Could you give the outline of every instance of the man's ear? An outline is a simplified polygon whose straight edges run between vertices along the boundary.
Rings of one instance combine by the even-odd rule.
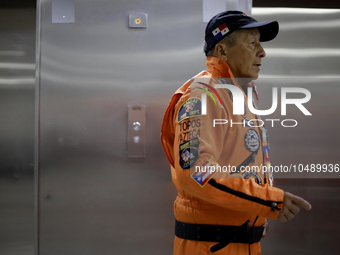
[[[228,55],[227,46],[223,44],[219,43],[215,46],[214,54],[215,52],[216,57],[217,57],[222,60],[225,61],[227,61]]]

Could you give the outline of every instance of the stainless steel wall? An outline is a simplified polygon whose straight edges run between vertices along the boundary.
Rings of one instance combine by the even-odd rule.
[[[172,252],[174,218],[172,206],[176,193],[171,182],[169,167],[160,144],[160,127],[163,113],[171,95],[179,85],[204,67],[204,58],[202,51],[204,28],[202,21],[202,3],[198,1],[103,1],[75,2],[75,23],[51,24],[51,1],[41,1],[41,29],[39,103],[39,254],[168,254]],[[127,108],[129,104],[146,104],[146,158],[141,160],[127,158]],[[128,15],[135,12],[144,12],[148,14],[148,29],[128,29]]]
[[[301,87],[309,90],[311,94],[311,100],[304,105],[311,112],[313,116],[306,116],[294,106],[287,106],[287,116],[282,116],[280,110],[280,104],[275,112],[269,116],[263,116],[262,119],[294,119],[298,121],[298,125],[293,128],[282,127],[280,123],[276,121],[274,127],[266,123],[269,135],[271,148],[271,160],[274,166],[301,166],[310,168],[310,164],[339,164],[338,156],[339,146],[339,133],[340,121],[336,118],[340,104],[338,98],[340,94],[340,77],[338,72],[340,64],[339,51],[340,9],[305,9],[283,8],[277,9],[255,8],[252,14],[259,20],[278,20],[280,24],[280,33],[274,41],[263,44],[268,55],[263,60],[263,69],[256,83],[260,93],[260,109],[269,109],[272,102],[271,91],[273,87],[283,88],[288,87]],[[339,225],[337,218],[340,212],[339,202],[340,198],[339,193],[340,189],[339,172],[318,173],[309,171],[298,172],[281,172],[275,173],[275,185],[287,191],[305,198],[312,204],[313,208],[310,212],[303,211],[292,221],[284,224],[271,220],[268,235],[262,242],[263,254],[338,254],[337,241],[339,237],[338,231]],[[290,94],[289,98],[300,98],[304,95],[295,96]]]
[[[169,167],[159,141],[159,131],[163,113],[173,92],[191,76],[204,69],[204,58],[202,50],[205,25],[202,21],[202,1],[184,1],[110,1],[106,0],[75,2],[75,23],[51,24],[51,1],[43,0],[39,2],[40,31],[39,66],[37,90],[38,146],[37,164],[38,178],[38,252],[44,254],[171,254],[173,238],[173,223],[174,219],[172,205],[176,193],[171,181]],[[278,19],[283,31],[277,39],[268,45],[267,57],[258,83],[264,107],[269,102],[266,88],[271,88],[273,83],[283,86],[292,75],[300,79],[313,78],[310,84],[303,80],[300,86],[309,85],[313,98],[308,107],[324,119],[325,111],[333,110],[331,114],[335,114],[336,107],[314,100],[321,97],[333,100],[337,92],[337,72],[338,58],[326,48],[338,49],[336,34],[339,30],[339,12],[298,14],[293,11],[282,10],[273,15],[253,11],[257,19]],[[299,215],[297,219],[283,226],[274,221],[263,246],[266,254],[323,254],[322,250],[335,254],[336,241],[334,235],[326,238],[329,234],[334,234],[338,225],[333,223],[339,210],[338,180],[309,179],[277,179],[277,185],[306,197],[315,206],[311,212]],[[330,127],[325,134],[323,125],[287,131],[273,128],[270,134],[274,163],[312,163],[312,158],[318,162],[320,156],[327,163],[336,163],[337,135],[337,121],[332,119]],[[129,104],[146,104],[146,159],[132,159],[127,157],[127,108]],[[148,13],[148,29],[128,29],[128,15],[136,12]],[[332,78],[328,88],[334,97],[328,97],[313,80]],[[320,52],[326,52],[328,57],[320,63]],[[328,29],[319,26],[313,30],[309,24],[323,24]],[[317,120],[313,117],[301,123]],[[321,33],[324,39],[314,36]]]
[[[36,14],[35,9],[0,9],[0,254],[6,255],[11,254],[33,254],[34,246],[34,186],[33,182],[34,166],[34,112],[35,62],[35,20]]]
[[[256,83],[261,94],[261,102],[260,109],[269,109],[272,102],[272,87],[282,88],[287,87],[301,87],[309,90],[311,94],[311,100],[304,105],[311,112],[312,116],[306,116],[295,106],[287,106],[287,116],[282,116],[280,103],[275,113],[268,116],[264,116],[263,119],[294,119],[299,122],[296,128],[285,128],[277,121],[274,129],[267,121],[272,149],[272,159],[277,165],[304,164],[334,164],[338,163],[337,151],[339,150],[340,138],[338,134],[340,122],[336,117],[340,104],[338,98],[340,94],[340,78],[339,74],[340,58],[339,52],[340,9],[301,9],[287,8],[277,9],[255,8],[253,12],[255,17],[259,20],[278,20],[280,24],[280,33],[273,42],[263,43],[267,54],[263,61],[263,70],[261,70],[260,78]],[[339,173],[310,173],[304,172],[303,174],[291,173],[278,173],[278,177],[305,178],[339,178]],[[291,94],[288,98],[294,98]]]

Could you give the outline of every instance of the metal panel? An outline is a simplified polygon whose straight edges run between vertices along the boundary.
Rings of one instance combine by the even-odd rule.
[[[272,160],[276,165],[307,164],[334,164],[339,163],[336,154],[339,149],[340,139],[337,133],[340,127],[340,121],[331,117],[337,115],[337,110],[340,106],[338,98],[340,93],[338,68],[340,64],[339,46],[340,16],[340,9],[301,9],[253,8],[253,14],[259,20],[278,20],[280,24],[280,33],[274,41],[269,43],[263,43],[267,54],[263,61],[263,70],[261,70],[260,78],[256,82],[260,91],[261,101],[260,109],[268,109],[271,104],[271,93],[272,87],[300,87],[308,89],[312,96],[311,100],[305,105],[313,116],[305,116],[296,107],[288,106],[286,117],[281,115],[280,108],[268,118],[275,119],[294,119],[298,121],[298,126],[294,128],[283,128],[280,123],[274,128],[267,125],[273,152]],[[276,176],[280,177],[327,178],[338,177],[338,173],[310,173],[298,174],[277,172]],[[330,122],[330,117],[332,118],[331,127],[327,131],[323,130],[324,125]]]
[[[168,254],[172,252],[174,219],[172,206],[176,193],[170,178],[169,166],[161,148],[159,131],[163,114],[170,96],[191,75],[204,68],[204,58],[202,46],[205,25],[202,21],[202,2],[194,0],[190,1],[115,1],[101,0],[76,3],[76,22],[69,24],[51,24],[51,1],[41,1],[41,68],[40,73],[39,192],[39,254],[85,254]],[[147,107],[146,124],[146,158],[141,162],[128,158],[126,143],[127,139],[128,104],[141,104]],[[148,17],[148,29],[128,29],[128,16],[135,13],[146,13]]]
[[[33,255],[34,240],[34,201],[33,190],[34,136],[34,103],[35,35],[35,9],[0,9],[0,227],[0,255],[14,254],[23,255]]]
[[[280,108],[268,118],[273,119],[295,119],[299,122],[296,128],[284,128],[277,122],[274,128],[267,124],[271,147],[271,160],[274,166],[280,166],[320,164],[339,164],[338,155],[340,140],[338,132],[340,125],[340,121],[335,117],[340,106],[338,98],[340,93],[338,68],[340,64],[339,50],[340,10],[336,9],[300,9],[278,8],[253,8],[253,15],[258,21],[271,20],[278,20],[280,25],[280,32],[277,38],[269,43],[263,43],[267,55],[263,60],[263,67],[260,74],[260,78],[256,81],[260,94],[260,109],[269,109],[271,102],[271,87],[300,87],[308,89],[312,96],[311,100],[305,105],[313,116],[305,116],[295,107],[287,107],[287,116],[281,116]],[[306,198],[312,204],[313,209],[306,213],[303,209],[296,219],[283,225],[278,222],[270,220],[270,229],[267,236],[262,242],[262,248],[263,254],[337,254],[338,224],[336,218],[340,212],[339,203],[339,173],[296,172],[286,173],[278,171],[275,175],[275,185],[285,190]]]

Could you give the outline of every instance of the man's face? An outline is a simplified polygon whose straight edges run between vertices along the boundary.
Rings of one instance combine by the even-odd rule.
[[[236,45],[228,48],[227,53],[227,62],[235,78],[245,78],[248,82],[258,78],[258,76],[262,62],[262,58],[266,55],[260,43],[260,33],[258,28],[254,28],[252,29],[241,29],[238,36],[236,40]]]

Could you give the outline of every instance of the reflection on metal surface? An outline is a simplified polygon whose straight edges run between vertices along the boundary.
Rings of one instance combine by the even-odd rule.
[[[140,130],[141,126],[140,122],[133,122],[133,129],[136,131]]]
[[[226,0],[203,0],[203,9],[202,7],[203,15],[203,22],[209,22],[210,19],[217,14],[223,11],[226,11],[227,9],[227,5]],[[235,1],[235,5],[237,5],[237,0],[233,0]]]
[[[332,29],[337,28],[340,26],[340,21],[339,19],[334,19],[336,20],[315,21],[311,21],[307,22],[303,21],[297,22],[288,22],[284,24],[280,25],[280,30],[297,30],[301,31],[303,29],[310,29],[314,31],[316,30],[314,29],[321,29],[328,30]]]
[[[139,143],[140,139],[140,137],[138,136],[134,136],[133,138],[135,143]]]
[[[31,70],[35,70],[35,64],[33,63],[10,63],[0,62],[0,69],[14,69]]]
[[[252,12],[253,0],[238,0],[238,6],[237,10],[239,10],[246,13],[246,14],[251,15],[252,15]]]
[[[202,2],[195,0],[172,2],[167,0],[153,1],[120,0],[116,1],[100,0],[94,4],[90,1],[82,1],[77,4],[77,15],[75,24],[57,25],[51,23],[51,1],[44,1],[41,7],[41,58],[39,116],[39,255],[108,254],[153,254],[164,255],[172,252],[173,240],[173,205],[175,190],[169,176],[169,166],[159,140],[160,127],[163,114],[173,92],[193,74],[203,69],[205,60],[202,43],[205,25],[202,21]],[[150,21],[147,29],[129,29],[127,16],[133,12],[142,10],[148,14]],[[129,119],[127,104],[143,104],[148,108],[142,120],[135,118]],[[128,148],[137,148],[141,148],[137,153],[145,157],[129,157]],[[139,122],[142,126],[137,132],[133,128],[133,122]],[[77,145],[70,144],[70,137],[77,141]],[[135,135],[140,137],[139,144],[134,142]],[[136,159],[144,162],[136,164]]]
[[[8,50],[0,50],[0,56],[13,56],[20,57],[25,56],[26,52],[24,51]]]
[[[35,59],[35,9],[0,9],[0,134],[0,255],[34,255],[34,181],[33,177],[34,157],[34,87],[35,81],[34,77]]]
[[[321,82],[316,79],[328,80],[326,81],[330,82],[328,81],[335,82],[339,82],[340,78],[340,75],[337,75],[331,74],[329,75],[310,75],[306,76],[302,75],[298,76],[299,75],[289,75],[289,79],[295,79],[294,82],[297,83],[318,83]],[[287,76],[283,75],[277,75],[263,74],[265,75],[261,75],[261,79],[287,79]]]
[[[283,58],[287,57],[292,58],[309,58],[322,57],[326,58],[333,57],[339,58],[340,56],[340,49],[338,48],[332,48],[334,49],[326,48],[315,48],[303,49],[281,48],[268,48],[264,51],[271,57],[278,57]],[[340,28],[340,24],[339,22],[339,26]]]
[[[28,78],[17,78],[1,79],[0,77],[0,85],[24,85],[29,84],[34,85],[35,83],[35,79],[30,77],[26,77]]]
[[[67,77],[58,74],[62,72],[69,73],[73,78],[72,83],[76,85],[81,86],[90,82],[94,83],[98,82],[97,76],[100,76],[100,84],[104,84],[108,86],[112,86],[111,76],[116,81],[125,82],[128,80],[136,83],[132,86],[141,87],[145,87],[152,88],[157,86],[156,79],[150,80],[149,73],[145,72],[142,68],[146,61],[150,65],[156,68],[152,63],[156,63],[165,68],[171,68],[172,72],[179,73],[184,73],[185,70],[179,65],[172,65],[181,58],[183,63],[190,64],[190,59],[201,64],[197,65],[199,69],[204,68],[204,64],[203,46],[200,44],[188,48],[178,49],[167,49],[167,58],[160,58],[159,56],[164,54],[164,50],[142,51],[134,51],[134,61],[126,57],[124,50],[114,51],[89,51],[83,52],[79,48],[69,48],[63,49],[46,41],[45,47],[47,47],[52,54],[56,54],[56,57],[43,56],[44,66],[49,69],[44,73],[45,78],[54,82],[67,84],[69,81]],[[179,83],[183,81],[180,77],[172,77],[163,81],[162,84],[168,84],[167,88],[177,81]],[[133,70],[135,76],[126,78],[125,74],[128,69]],[[84,60],[91,59],[91,62],[84,62],[81,66],[76,63],[78,58]],[[119,59],[119,64],[114,62],[112,63],[113,59]],[[193,69],[195,69],[191,66],[187,66],[188,70]],[[92,65],[96,65],[99,69],[94,69]],[[102,64],[104,63],[109,63],[113,66]],[[89,78],[85,74],[92,74]],[[132,48],[136,46],[134,41]],[[170,74],[163,74],[166,76],[170,76]]]
[[[332,14],[337,13],[335,14],[340,14],[340,10],[338,9],[324,9],[306,8],[252,8],[253,15],[262,15],[289,14],[309,14],[313,15],[324,14]]]
[[[335,77],[339,75],[338,67],[340,66],[339,34],[340,28],[340,9],[313,9],[291,8],[254,8],[253,14],[258,21],[275,20],[279,21],[280,31],[276,39],[270,42],[262,44],[267,54],[263,61],[263,67],[260,73],[260,78],[265,77],[306,77],[310,76],[317,77]]]
[[[318,29],[329,30],[340,27],[340,18],[339,20],[340,10],[338,9],[325,9],[291,8],[253,8],[253,15],[259,17],[264,16],[266,20],[270,18],[265,16],[273,16],[274,19],[279,21],[280,32],[279,36],[283,30],[297,30],[300,32],[303,30],[307,29],[315,31]],[[292,20],[286,19],[287,14],[292,16]],[[322,33],[319,33],[319,36],[322,37]],[[282,20],[285,22],[280,22]]]
[[[231,10],[238,10],[244,12],[249,15],[253,14],[252,13],[252,0],[203,0],[203,22],[209,22],[210,19],[217,14],[224,11]]]

